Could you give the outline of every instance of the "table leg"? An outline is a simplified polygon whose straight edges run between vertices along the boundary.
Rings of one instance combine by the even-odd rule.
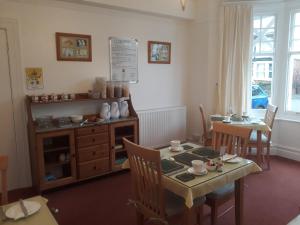
[[[185,211],[185,224],[188,225],[194,225],[194,216],[195,214],[194,207],[191,208],[185,207],[186,208]]]
[[[261,163],[262,149],[263,151],[262,146],[262,134],[261,130],[257,130],[257,147],[256,151],[257,151],[256,153],[257,163],[260,167],[261,165],[262,161]]]
[[[235,225],[243,225],[243,200],[244,184],[244,180],[245,179],[241,178],[235,181]]]

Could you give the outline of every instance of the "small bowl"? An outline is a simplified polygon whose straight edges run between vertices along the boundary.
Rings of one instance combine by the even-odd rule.
[[[211,172],[216,171],[217,166],[216,165],[212,166],[209,166],[207,163],[206,166],[207,170]]]
[[[82,122],[83,118],[83,115],[74,115],[70,116],[72,122],[74,123],[78,123]]]

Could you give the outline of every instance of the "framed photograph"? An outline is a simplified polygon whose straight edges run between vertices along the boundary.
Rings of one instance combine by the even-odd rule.
[[[171,43],[167,42],[149,41],[148,42],[148,63],[165,64],[170,64],[171,60]]]
[[[92,61],[92,50],[91,35],[76,34],[66,33],[56,33],[56,44],[57,60],[60,61]]]

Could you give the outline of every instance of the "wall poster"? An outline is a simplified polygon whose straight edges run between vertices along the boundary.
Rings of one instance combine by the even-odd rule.
[[[120,81],[134,83],[138,83],[138,41],[135,39],[123,38],[109,37],[110,49],[110,72],[112,81]]]
[[[43,72],[42,68],[25,68],[26,78],[26,85],[28,90],[43,89],[44,85],[43,84]]]

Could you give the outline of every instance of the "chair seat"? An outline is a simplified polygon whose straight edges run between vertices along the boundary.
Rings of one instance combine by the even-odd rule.
[[[254,129],[251,133],[251,134],[250,138],[249,143],[256,143],[257,141],[257,131],[255,130]],[[267,136],[264,134],[262,134],[262,143],[267,144],[268,140]]]
[[[219,188],[212,192],[206,195],[206,198],[209,199],[213,199],[213,200],[222,198],[228,195],[233,193],[234,191],[234,183],[229,183],[231,184],[228,184],[220,188]]]
[[[166,190],[165,193],[165,200],[166,198],[165,205],[165,210],[168,217],[170,217],[175,215],[183,211],[185,207],[185,202],[183,198],[177,195],[170,191]],[[204,204],[204,203],[206,199],[204,195],[203,197],[201,197],[194,199],[194,207],[200,206],[200,205]]]

